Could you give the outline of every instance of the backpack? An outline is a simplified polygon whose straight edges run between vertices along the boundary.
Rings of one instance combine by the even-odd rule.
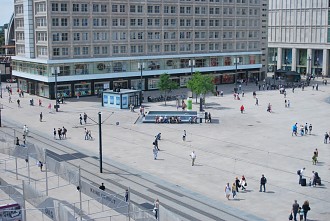
[[[301,174],[301,170],[298,170],[297,173],[297,175],[300,175]]]

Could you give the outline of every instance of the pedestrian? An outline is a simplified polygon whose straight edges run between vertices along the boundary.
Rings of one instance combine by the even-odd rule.
[[[284,89],[284,97],[285,99],[287,94],[285,90]]]
[[[313,165],[316,165],[317,162],[317,158],[315,150],[313,154],[312,161]]]
[[[240,181],[242,189],[243,190],[245,190],[247,185],[246,179],[244,175],[242,175],[241,181]]]
[[[26,145],[26,137],[23,133],[23,144],[25,148]]]
[[[302,125],[300,125],[300,132],[301,136],[304,136],[304,126]]]
[[[99,189],[102,189],[100,190],[105,191],[105,187],[103,182],[100,187],[99,185]]]
[[[258,107],[258,98],[255,98],[256,100],[255,106],[256,104]]]
[[[325,131],[324,140],[324,144],[327,144],[329,138],[329,134],[326,132]]]
[[[231,188],[232,192],[232,194],[233,200],[236,195],[237,189],[237,187],[234,181]]]
[[[239,192],[239,188],[241,187],[240,181],[237,176],[235,180],[236,192]]]
[[[231,193],[231,189],[229,185],[229,183],[227,183],[224,190],[225,192],[226,197],[229,201],[230,199],[229,198]]]
[[[83,116],[84,121],[85,125],[87,122],[87,114],[85,112]]]
[[[272,112],[271,108],[271,104],[269,103],[267,108],[267,112],[271,113]]]
[[[66,138],[67,129],[63,126],[62,131],[62,137],[65,138]]]
[[[43,115],[41,111],[40,116],[40,122],[42,122]]]
[[[290,106],[290,100],[288,100],[287,105],[288,109]]]
[[[18,146],[20,146],[19,139],[20,138],[16,137],[15,144]]]
[[[291,213],[292,211],[294,221],[298,221],[297,220],[296,217],[297,219],[297,214],[300,206],[299,205],[297,202],[297,200],[294,200],[294,202],[292,206],[292,210]]]
[[[49,112],[50,114],[51,112],[51,104],[50,102],[48,106]]]
[[[309,133],[311,136],[312,128],[312,124],[310,124],[309,127]]]
[[[84,128],[85,132],[84,130],[85,136],[85,140],[88,140],[88,132],[87,128]]]
[[[243,115],[244,109],[245,109],[243,105],[241,105],[240,110]]]
[[[153,141],[153,145],[157,148],[158,152],[160,150],[158,144],[158,139],[156,138],[154,142]]]
[[[211,123],[211,113],[209,111],[208,116],[208,122]]]
[[[193,167],[196,159],[196,155],[194,151],[192,151],[192,153],[190,155],[192,161],[192,165]]]
[[[61,128],[58,128],[58,134],[60,141],[62,138],[62,132]]]
[[[297,171],[297,175],[299,175],[299,183],[300,185],[304,174],[304,172],[305,168],[303,168]]]
[[[43,165],[43,164],[40,160],[38,163],[39,168],[40,166],[40,171],[42,171]]]
[[[204,116],[205,115],[204,117],[205,119],[205,124],[207,122],[208,118],[208,112],[205,112]]]
[[[318,149],[316,148],[314,152],[316,156],[317,159],[318,157]],[[317,161],[318,163],[318,160]]]
[[[310,209],[309,203],[310,202],[306,200],[302,206],[304,217],[304,221],[308,220],[307,219],[307,214]]]
[[[54,139],[56,139],[56,129],[54,127],[53,131]]]
[[[302,221],[303,221],[304,211],[302,208],[303,207],[299,207],[298,211],[299,215],[299,220]]]
[[[42,106],[42,102],[40,98],[39,100],[39,106],[41,107]]]
[[[22,107],[20,105],[20,99],[17,99],[17,103],[18,107]]]
[[[220,96],[223,97],[224,93],[221,89]]]
[[[82,118],[81,113],[79,118],[80,122],[80,125],[82,125]]]
[[[297,136],[297,131],[298,127],[297,129],[297,123],[295,123],[292,127],[292,137],[293,135]]]
[[[287,108],[287,100],[285,98],[285,108]]]
[[[260,180],[260,188],[259,192],[262,192],[262,186],[264,190],[263,192],[266,192],[266,186],[265,186],[267,182],[267,180],[265,176],[264,175],[263,173],[262,176]]]
[[[12,103],[12,99],[10,94],[9,96],[8,100],[9,98],[9,103]]]
[[[159,212],[159,199],[156,199],[154,203],[154,207],[153,211],[154,209],[155,219],[158,220]]]
[[[306,123],[304,129],[305,131],[304,132],[306,136],[308,133],[308,124]]]
[[[128,189],[126,189],[124,198],[126,203],[127,201],[128,203],[129,197],[129,193]]]
[[[183,133],[183,138],[182,136],[183,141],[186,141],[186,130],[184,130]]]
[[[158,152],[157,148],[156,147],[155,145],[153,149],[154,160],[157,160]]]
[[[93,140],[92,133],[91,135],[91,130],[88,130],[88,134],[89,140]]]
[[[316,84],[316,89],[318,92],[318,84]]]

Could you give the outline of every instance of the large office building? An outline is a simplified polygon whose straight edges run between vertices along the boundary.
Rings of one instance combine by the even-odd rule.
[[[13,75],[18,78],[18,85],[22,90],[45,97],[55,98],[55,79],[57,83],[58,95],[66,97],[81,96],[97,94],[106,87],[112,89],[118,87],[123,88],[149,90],[156,89],[160,74],[167,73],[183,88],[191,76],[191,72],[197,71],[214,75],[214,84],[233,83],[238,79],[247,79],[252,80],[262,78],[267,70],[267,44],[268,0],[102,0],[77,0],[73,1],[61,0],[15,0],[15,25],[16,55],[13,59]]]
[[[301,0],[297,1],[275,0],[269,0],[269,7],[268,40],[269,43],[268,60],[268,71],[272,72],[276,69],[288,70],[296,71],[302,74],[308,74],[316,76],[329,76],[329,61],[330,39],[330,1],[326,0]]]

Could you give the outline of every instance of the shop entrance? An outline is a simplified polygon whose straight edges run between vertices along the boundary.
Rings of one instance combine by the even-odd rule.
[[[36,93],[36,84],[33,82],[28,82],[28,93],[32,95],[35,95]]]
[[[137,106],[139,106],[139,102],[138,95],[132,95],[134,96],[129,96],[129,105],[132,104],[136,107]]]
[[[117,88],[124,89],[128,89],[128,80],[123,80],[121,81],[113,81],[113,89]]]

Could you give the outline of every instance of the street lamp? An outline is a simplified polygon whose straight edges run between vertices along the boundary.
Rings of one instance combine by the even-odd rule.
[[[273,69],[274,67],[274,84],[275,86],[276,76],[276,68],[277,56],[273,56],[272,59],[272,60],[274,64]]]
[[[58,103],[57,90],[57,76],[59,72],[60,74],[60,69],[59,67],[53,68],[55,67],[51,67],[51,71],[52,75],[55,75],[55,98],[56,102],[55,107],[57,113],[58,111],[58,107],[59,107]]]
[[[139,85],[140,93],[140,106],[142,103],[142,99],[143,101],[142,96],[142,89],[143,91],[142,81],[143,71],[145,67],[145,63],[144,62],[140,63],[139,61],[138,66],[139,71],[140,69],[140,81]]]
[[[240,61],[240,60],[236,55],[234,59],[235,69],[235,79],[234,77],[235,81],[235,84],[237,84],[237,71],[238,65]]]
[[[318,79],[319,69],[318,71],[319,63],[319,58],[317,57],[316,62],[317,64],[316,75]]]
[[[2,99],[2,74],[0,69],[0,89],[1,93],[0,91],[0,96]],[[6,68],[6,67],[5,66],[5,68]]]
[[[0,104],[0,127],[2,127],[2,114],[1,116],[2,113],[1,112],[3,108],[3,104]]]
[[[190,59],[188,63],[188,65],[191,69],[191,78],[193,74],[193,68],[195,65],[195,59]],[[197,93],[196,95],[196,104],[197,102]]]

